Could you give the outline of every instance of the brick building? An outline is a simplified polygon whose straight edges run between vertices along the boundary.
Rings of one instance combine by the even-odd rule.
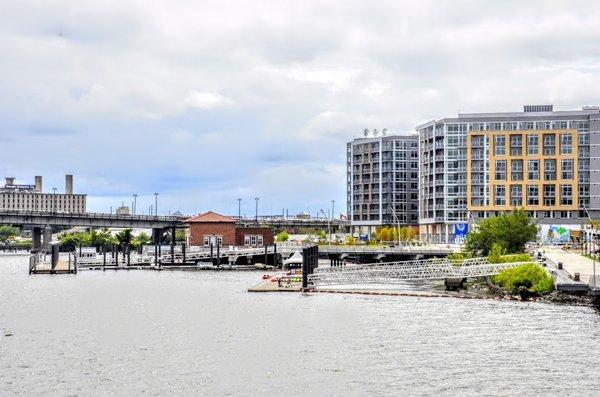
[[[186,232],[188,245],[197,246],[210,246],[210,244],[228,246],[228,245],[239,246],[255,246],[272,245],[274,241],[273,231],[267,227],[244,227],[237,225],[234,219],[210,211],[191,218],[186,221],[189,226]]]

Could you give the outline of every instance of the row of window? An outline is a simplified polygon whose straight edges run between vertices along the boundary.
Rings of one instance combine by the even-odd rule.
[[[556,155],[556,134],[543,134],[543,140],[542,144],[543,150],[543,155]],[[518,156],[522,155],[523,149],[523,135],[510,135],[509,148],[509,152],[511,156]],[[573,138],[571,133],[560,133],[560,155],[570,155],[573,151]],[[526,136],[527,150],[527,155],[539,155],[540,151],[540,137],[536,134],[531,134]],[[506,155],[506,135],[494,135],[494,155],[499,156]],[[474,138],[484,138],[482,137],[473,137],[473,147],[483,147],[483,141]]]
[[[543,185],[543,197],[540,196],[539,185],[527,185],[526,190],[526,206],[536,206],[541,204],[545,206],[556,206],[558,201],[560,205],[573,205],[573,185],[560,185],[559,190],[560,196],[557,202],[557,196],[556,185]],[[523,195],[523,186],[519,185],[512,185],[509,187],[510,199],[510,206],[523,206],[525,201]],[[503,185],[494,185],[494,205],[503,206],[507,204],[507,186]]]
[[[557,179],[557,159],[545,159],[543,162],[543,180],[548,181],[552,181]],[[514,159],[509,161],[511,166],[510,173],[510,180],[515,181],[520,181],[524,180],[523,160],[519,159]],[[574,159],[565,159],[560,161],[561,168],[560,171],[561,179],[566,180],[572,180],[574,177]],[[527,180],[540,180],[540,160],[527,160]],[[502,181],[507,180],[507,160],[496,160],[494,176],[495,180]]]

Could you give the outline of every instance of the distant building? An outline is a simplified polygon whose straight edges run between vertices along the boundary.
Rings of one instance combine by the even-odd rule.
[[[130,209],[129,207],[124,205],[124,203],[122,203],[122,205],[116,209],[116,214],[119,215],[130,215]]]
[[[189,226],[186,238],[188,245],[209,247],[210,245],[235,246],[243,246],[256,247],[266,245],[272,245],[274,242],[273,232],[271,228],[265,227],[244,227],[236,225],[235,219],[210,211],[191,218],[186,221]]]
[[[352,233],[371,234],[377,226],[393,226],[418,225],[418,167],[419,163],[418,136],[414,134],[410,135],[386,135],[385,129],[381,134],[375,129],[369,137],[369,131],[365,129],[365,137],[352,140],[347,143],[347,211]]]
[[[0,210],[9,211],[37,211],[50,212],[73,213],[86,213],[86,194],[73,194],[73,175],[65,175],[65,193],[44,193],[42,185],[42,176],[35,176],[35,185],[16,185],[14,177],[6,177],[6,181],[4,186],[0,188]]]

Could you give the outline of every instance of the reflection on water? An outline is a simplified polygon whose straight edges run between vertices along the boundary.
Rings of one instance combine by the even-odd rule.
[[[246,293],[245,288],[259,281],[260,272],[81,272],[77,275],[27,276],[27,258],[0,258],[0,395],[60,394],[72,395],[168,393],[218,395],[329,395],[445,394],[450,395],[511,394],[544,394],[599,395],[600,385],[597,374],[600,362],[600,317],[593,309],[535,303],[426,298],[290,293]]]

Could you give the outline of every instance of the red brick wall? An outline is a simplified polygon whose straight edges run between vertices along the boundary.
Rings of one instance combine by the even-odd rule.
[[[207,223],[190,223],[190,227],[187,230],[188,236],[190,237],[189,241],[189,245],[202,246],[204,243],[204,236],[220,235],[223,237],[223,245],[236,245],[236,229],[234,223],[205,222]]]
[[[245,235],[263,235],[263,245],[273,245],[274,241],[274,237],[272,229],[267,227],[237,227],[236,230],[236,245],[240,246],[244,246],[244,239]]]

